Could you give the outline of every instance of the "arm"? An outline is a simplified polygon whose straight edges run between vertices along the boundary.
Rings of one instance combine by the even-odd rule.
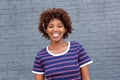
[[[34,80],[44,80],[44,75],[42,74],[34,74]]]
[[[81,69],[81,74],[82,80],[90,80],[90,76],[89,69],[89,65],[85,65],[87,66],[81,67],[80,71]]]

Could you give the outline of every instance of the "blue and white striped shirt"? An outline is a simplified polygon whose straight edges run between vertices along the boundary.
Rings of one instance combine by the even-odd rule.
[[[36,58],[35,56],[34,67],[32,71],[32,72],[38,74],[44,74],[47,80],[82,80],[81,78],[80,67],[82,67],[91,63],[92,63],[92,62],[91,58],[87,55],[87,53],[81,44],[77,42],[73,41],[72,42],[68,42],[68,47],[66,51],[62,53],[58,54],[54,54],[49,51],[48,48],[49,47],[42,49],[39,53],[38,51]]]

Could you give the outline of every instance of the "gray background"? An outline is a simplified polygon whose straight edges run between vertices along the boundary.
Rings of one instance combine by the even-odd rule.
[[[38,32],[38,24],[39,16],[40,12],[41,12],[47,9],[47,8],[58,7],[66,9],[70,15],[72,20],[74,29],[73,34],[71,34],[67,40],[72,41],[77,41],[82,43],[86,49],[89,55],[94,61],[94,62],[91,66],[91,80],[120,80],[120,0],[0,0],[0,80],[33,80],[33,74],[31,73],[34,57],[39,50],[44,47],[48,45],[49,41],[48,41],[40,36],[42,35]]]

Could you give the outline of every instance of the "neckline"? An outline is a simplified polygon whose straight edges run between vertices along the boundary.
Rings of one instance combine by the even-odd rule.
[[[65,54],[69,51],[70,47],[70,42],[68,41],[67,40],[68,44],[67,48],[64,52],[57,54],[55,54],[51,52],[48,48],[48,45],[46,48],[48,53],[53,56],[61,56]]]

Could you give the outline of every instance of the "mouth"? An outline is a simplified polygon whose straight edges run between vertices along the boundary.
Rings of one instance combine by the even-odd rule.
[[[53,33],[53,37],[58,37],[59,35],[59,33]]]

